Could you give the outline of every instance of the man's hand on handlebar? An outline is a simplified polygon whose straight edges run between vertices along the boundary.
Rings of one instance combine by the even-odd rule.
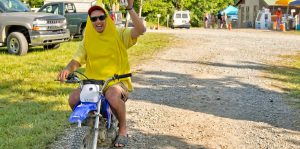
[[[64,83],[66,78],[67,78],[70,73],[70,71],[66,69],[63,70],[58,74],[57,79],[58,80],[62,83]]]
[[[65,83],[65,80],[71,72],[75,71],[80,67],[80,63],[75,60],[72,59],[68,64],[64,70],[63,68],[62,72],[61,70],[57,77],[57,81],[58,80],[63,83],[64,81]]]

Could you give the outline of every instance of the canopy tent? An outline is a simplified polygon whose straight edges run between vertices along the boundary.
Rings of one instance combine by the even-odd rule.
[[[238,9],[237,8],[230,5],[231,6],[229,6],[222,11],[221,14],[227,13],[225,14],[227,15],[237,15],[238,13]]]
[[[289,3],[295,1],[293,0],[276,0],[275,4],[283,6],[287,6],[287,10],[286,14],[289,14],[289,5],[290,7]]]
[[[275,4],[284,6],[288,6],[290,2],[295,1],[293,0],[276,0]]]
[[[291,6],[300,6],[300,0],[296,0],[291,2],[288,4]]]

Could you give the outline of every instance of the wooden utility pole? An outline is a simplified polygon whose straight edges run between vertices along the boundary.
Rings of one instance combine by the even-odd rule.
[[[157,14],[158,21],[157,22],[157,29],[161,28],[160,27],[160,23],[159,23],[161,15],[162,14]]]
[[[140,0],[139,15],[140,19],[141,17],[143,4],[143,0]]]

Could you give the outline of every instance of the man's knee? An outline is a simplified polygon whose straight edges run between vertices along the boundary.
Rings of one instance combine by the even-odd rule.
[[[127,101],[128,97],[128,90],[124,84],[123,83],[119,83],[117,84],[116,84],[108,88],[105,94],[106,98],[109,100],[116,100],[120,99],[124,101],[125,102]]]
[[[69,104],[72,109],[73,109],[74,106],[79,102],[80,96],[80,89],[76,89],[70,94],[69,99]]]

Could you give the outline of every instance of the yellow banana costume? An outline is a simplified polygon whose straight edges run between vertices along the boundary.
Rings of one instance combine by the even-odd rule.
[[[95,30],[91,21],[88,16],[83,43],[81,43],[77,52],[74,56],[73,59],[79,62],[81,65],[86,64],[86,69],[85,74],[89,79],[104,80],[116,74],[123,74],[130,73],[130,68],[128,60],[127,49],[128,48],[136,43],[136,39],[131,39],[130,29],[117,29],[114,23],[110,17],[106,10],[106,26],[103,32],[99,33]],[[129,91],[132,91],[133,89],[130,78],[124,78],[111,83],[109,86],[121,81],[126,86],[127,86]]]

